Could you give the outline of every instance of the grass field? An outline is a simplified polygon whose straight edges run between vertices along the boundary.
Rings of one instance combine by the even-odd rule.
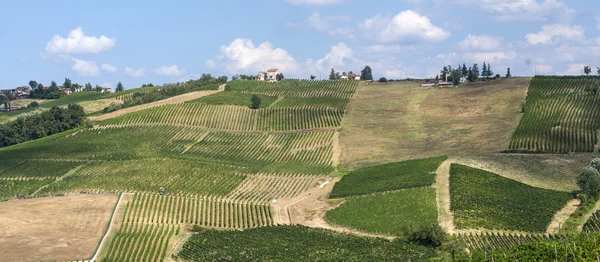
[[[399,191],[347,198],[345,203],[333,210],[327,212],[326,217],[327,221],[333,224],[352,228],[373,233],[401,236],[405,235],[413,230],[417,230],[432,225],[437,224],[438,220],[437,215],[437,206],[435,189],[431,188],[414,188]]]
[[[207,96],[199,99],[186,102],[187,103],[196,103],[212,105],[234,105],[241,106],[250,107],[253,94],[248,93],[228,92],[222,92]],[[278,99],[277,97],[264,95],[257,95],[261,100],[260,108],[264,108],[268,107]]]
[[[410,160],[399,162],[365,167],[355,170],[344,176],[340,182],[336,183],[330,195],[330,198],[340,198],[355,195],[361,195],[387,191],[410,188],[428,186],[432,185],[435,181],[435,171],[438,167],[447,157],[434,157],[432,158]]]
[[[456,156],[467,153],[488,152],[498,152],[506,149],[512,133],[519,122],[521,102],[524,98],[530,78],[511,78],[495,81],[471,83],[461,87],[440,89],[418,87],[418,83],[400,83],[360,85],[343,122],[340,134],[340,143],[342,151],[342,163],[345,167],[354,168],[381,163],[443,155]]]
[[[457,159],[456,163],[484,170],[536,187],[569,192],[580,189],[576,183],[576,177],[585,166],[589,165],[590,161],[599,155],[592,154],[515,154],[487,153],[489,154],[466,155],[462,156]]]
[[[80,195],[76,196],[41,198],[4,202],[0,202],[0,231],[2,235],[0,239],[0,249],[2,253],[0,261],[37,261],[41,260],[48,261],[52,260],[63,261],[86,260],[91,258],[105,230],[118,197],[117,195]]]
[[[482,170],[456,164],[452,164],[450,172],[450,182],[451,208],[454,213],[454,223],[457,228],[468,229],[484,228],[489,229],[514,230],[530,232],[545,232],[555,213],[559,211],[572,197],[570,193],[537,188]]]
[[[372,261],[409,261],[424,261],[435,255],[433,249],[404,242],[399,240],[391,241],[375,238],[367,238],[332,232],[327,230],[293,226],[280,226],[274,227],[252,229],[243,231],[203,231],[196,235],[192,235],[189,241],[185,243],[178,257],[187,261],[222,261],[226,260],[239,261]]]

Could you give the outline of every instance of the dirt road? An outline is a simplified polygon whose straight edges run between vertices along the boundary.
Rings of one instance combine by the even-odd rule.
[[[450,190],[449,186],[450,182],[450,167],[451,163],[455,161],[455,158],[449,158],[440,165],[436,171],[436,182],[434,186],[436,187],[436,194],[438,206],[438,217],[440,225],[444,231],[450,234],[454,233],[455,229],[453,223],[453,216],[452,212],[450,208]]]
[[[225,83],[219,87],[219,90],[209,90],[192,92],[176,96],[166,99],[146,104],[130,107],[119,110],[109,113],[98,116],[93,116],[88,118],[94,121],[101,121],[113,118],[130,113],[153,107],[170,104],[179,103],[196,99],[213,94],[224,91],[225,87]]]

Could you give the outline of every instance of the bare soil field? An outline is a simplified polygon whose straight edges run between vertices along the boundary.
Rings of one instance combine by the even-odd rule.
[[[92,120],[96,121],[100,121],[116,117],[130,113],[158,106],[170,104],[181,103],[187,101],[193,100],[223,91],[224,91],[225,85],[221,85],[218,90],[210,90],[191,92],[176,96],[166,99],[157,101],[150,103],[126,108],[109,113],[98,116],[88,117]]]
[[[92,113],[103,110],[104,108],[109,106],[114,103],[115,104],[123,104],[123,101],[115,99],[100,99],[96,100],[86,101],[78,104],[83,107],[86,114]]]
[[[576,177],[582,169],[589,165],[591,160],[600,155],[583,153],[579,154],[516,154],[484,153],[486,154],[467,155],[461,156],[455,161],[457,163],[488,171],[532,186],[549,189],[569,192],[579,189],[576,183]]]
[[[341,161],[344,166],[352,169],[367,165],[418,158],[446,155],[451,157],[467,153],[488,152],[498,152],[506,149],[510,138],[521,117],[521,102],[525,97],[530,78],[509,78],[495,81],[472,83],[458,87],[444,88],[422,88],[416,83],[405,83],[360,85],[344,119],[340,133],[340,144],[342,151]]]
[[[10,102],[11,104],[11,106],[25,107],[29,105],[30,103],[35,101],[41,104],[50,100],[42,99],[31,99],[27,98],[25,99],[17,99]]]
[[[119,195],[102,194],[104,195],[81,195],[9,201],[0,203],[0,250],[2,250],[0,261],[74,260],[90,259],[106,229]]]

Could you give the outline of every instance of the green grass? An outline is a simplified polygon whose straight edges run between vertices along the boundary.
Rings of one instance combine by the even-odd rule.
[[[49,179],[42,179],[20,180],[6,180],[0,179],[0,201],[8,200],[17,196],[26,196],[31,194],[35,192],[39,188],[52,182],[56,180],[48,178]]]
[[[332,232],[327,230],[296,226],[278,226],[252,229],[241,231],[227,231],[207,230],[191,236],[177,256],[188,261],[409,261],[424,261],[436,255],[433,249],[397,240],[391,241],[375,238],[367,238]]]
[[[430,158],[410,160],[361,168],[353,171],[344,176],[334,187],[329,198],[341,198],[356,195],[361,195],[379,192],[410,188],[427,186],[432,185],[435,181],[435,172],[438,167],[447,157],[443,156]]]
[[[326,220],[330,223],[369,232],[391,235],[401,236],[409,233],[411,229],[419,229],[434,224],[438,224],[437,212],[436,193],[434,188],[415,188],[392,192],[347,198],[345,203],[338,207],[326,213]]]
[[[54,106],[62,106],[67,105],[72,103],[76,103],[98,99],[106,98],[108,94],[90,91],[85,92],[79,92],[68,95],[63,96],[58,99],[51,100],[44,103],[41,103],[38,107],[21,110],[17,111],[0,113],[0,117],[4,115],[5,116],[17,116],[20,114],[30,112],[42,108],[50,108]]]
[[[194,100],[185,103],[198,103],[212,105],[234,105],[250,107],[253,94],[248,93],[226,92],[221,92],[207,96]],[[273,96],[261,95],[257,95],[261,100],[260,108],[265,108],[270,106],[274,102],[279,98]]]
[[[465,229],[478,228],[525,231],[532,232],[544,232],[554,216],[571,198],[570,193],[537,188],[481,170],[452,163],[450,174],[451,209],[454,213],[454,223],[456,227]]]

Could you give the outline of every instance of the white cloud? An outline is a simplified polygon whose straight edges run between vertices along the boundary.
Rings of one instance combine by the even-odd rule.
[[[321,71],[324,69],[335,68],[337,69],[345,65],[345,60],[351,59],[354,51],[344,43],[341,42],[336,45],[331,47],[330,52],[322,58],[313,63],[312,65],[316,70]],[[306,64],[311,66],[312,60],[308,60]]]
[[[128,75],[135,77],[145,76],[145,69],[142,67],[138,69],[133,68],[129,67],[126,67],[125,69],[125,73]]]
[[[337,4],[343,2],[343,0],[286,0],[288,3],[296,5],[322,5]]]
[[[378,41],[384,43],[407,43],[412,44],[422,42],[439,42],[449,37],[450,33],[432,24],[429,18],[411,10],[406,10],[399,13],[392,18],[386,17],[379,15],[364,21],[360,24],[360,28],[365,31],[368,38],[373,37]]]
[[[538,74],[546,74],[551,72],[553,68],[551,65],[542,64],[540,65],[536,65],[535,67]]]
[[[220,47],[221,53],[222,54],[217,57],[224,62],[225,70],[229,73],[235,73],[248,72],[252,73],[271,68],[277,68],[283,72],[295,72],[297,68],[297,62],[286,50],[279,48],[274,48],[270,42],[265,42],[255,47],[250,39],[241,39],[239,38],[232,41],[229,45]]]
[[[206,68],[211,69],[215,69],[217,66],[215,62],[215,61],[208,59],[210,60],[206,60],[204,64]]]
[[[576,64],[569,64],[569,65],[568,69],[564,71],[559,73],[561,75],[582,75],[583,73],[584,66],[586,66],[587,65],[582,63],[578,63]]]
[[[77,27],[69,32],[68,36],[64,38],[59,35],[55,35],[47,44],[44,51],[48,54],[97,54],[111,49],[115,46],[116,40],[115,38],[110,38],[103,35],[99,37],[85,35],[81,27]]]
[[[513,60],[517,58],[518,56],[517,52],[511,51],[499,51],[497,52],[481,52],[469,53],[465,54],[466,57],[472,61],[491,62],[502,60]]]
[[[73,58],[74,63],[71,68],[75,71],[80,75],[83,76],[96,76],[100,74],[100,70],[98,66],[92,61],[87,61]]]
[[[597,24],[596,26],[599,31],[600,29],[600,15],[596,16],[595,19]]]
[[[383,53],[390,54],[404,52],[411,52],[416,50],[417,49],[413,46],[392,45],[387,45],[376,44],[376,45],[365,46],[365,51],[369,53]]]
[[[305,26],[322,33],[335,37],[348,40],[356,40],[356,36],[354,34],[354,29],[347,26],[336,27],[331,23],[342,22],[347,22],[351,19],[347,16],[321,16],[318,12],[314,12],[312,15],[305,20],[301,22],[295,23],[287,23],[286,26],[291,27],[300,27]]]
[[[154,70],[154,72],[158,75],[177,76],[181,76],[185,71],[185,69],[179,69],[177,65],[175,64],[174,64],[170,66],[163,66]]]
[[[550,44],[560,38],[570,40],[578,40],[584,37],[584,28],[578,25],[573,26],[569,26],[558,24],[554,24],[550,25],[543,25],[542,30],[537,33],[531,33],[526,35],[527,42],[531,44]]]
[[[502,40],[500,37],[496,37],[487,35],[474,35],[468,34],[467,38],[458,43],[459,47],[465,50],[474,50],[489,51],[498,49]]]
[[[541,21],[558,20],[564,22],[569,22],[572,17],[576,14],[576,11],[563,3],[556,0],[543,0],[539,2],[536,0],[453,0],[456,2],[477,6],[491,14],[493,19],[504,21]]]
[[[455,57],[456,57],[457,54],[455,53],[448,53],[446,54],[439,54],[435,57],[438,59],[449,59]]]
[[[117,71],[117,68],[115,66],[108,64],[105,63],[101,65],[102,70],[103,70],[107,72],[111,72],[112,73]]]

